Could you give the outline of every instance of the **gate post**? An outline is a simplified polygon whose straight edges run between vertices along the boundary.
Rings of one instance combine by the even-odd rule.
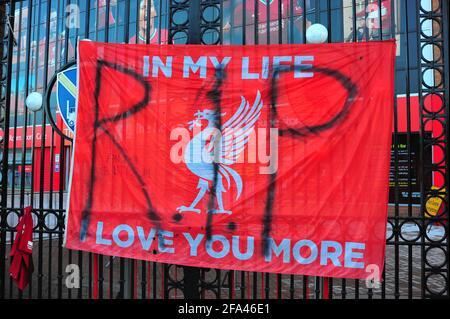
[[[189,8],[188,32],[188,44],[201,44],[201,30],[200,26],[201,22],[201,13],[200,0],[189,0],[190,3]]]
[[[190,0],[188,27],[188,44],[201,44],[200,26],[201,16],[200,0]],[[188,299],[200,299],[199,285],[200,287],[200,268],[192,267],[183,267],[184,277],[184,297]]]
[[[450,274],[450,268],[448,254],[450,247],[448,237],[449,211],[449,195],[450,171],[449,158],[449,130],[444,128],[448,128],[450,111],[449,102],[450,97],[449,54],[449,5],[447,0],[434,0],[429,2],[417,1],[418,13],[416,22],[419,29],[417,33],[418,53],[419,98],[421,130],[421,162],[424,163],[424,153],[428,150],[441,150],[443,158],[439,160],[435,158],[429,167],[423,166],[421,182],[421,267],[421,298],[440,298],[449,296]],[[428,228],[434,224],[444,225],[446,231],[441,239],[432,238],[428,234]],[[442,200],[443,212],[438,212],[434,215],[427,212],[427,203],[433,199]],[[425,138],[424,134],[431,124],[443,128],[442,134]],[[448,255],[440,265],[432,260],[433,251],[440,251]],[[435,178],[435,189],[427,189],[424,181],[427,177],[431,179],[437,176],[441,178]],[[439,291],[430,284],[433,280],[440,283],[442,287]],[[432,55],[425,53],[427,48],[431,48]]]
[[[0,60],[0,130],[3,130],[3,137],[0,141],[0,168],[1,166],[0,179],[0,299],[4,299],[5,295],[6,255],[6,231],[7,221],[7,186],[8,164],[9,123],[10,113],[11,85],[12,57],[14,41],[14,36],[10,27],[14,24],[15,1],[10,1],[7,7],[6,2],[0,4],[0,10],[4,10],[4,19],[0,19],[0,26],[3,30],[0,34],[2,41]],[[6,69],[6,74],[1,73]]]
[[[173,43],[174,38],[177,34],[186,37],[186,44],[201,44],[201,11],[200,0],[170,0],[169,33],[169,44]],[[188,299],[200,299],[200,293],[199,289],[200,283],[200,268],[194,267],[189,267],[185,266],[183,269],[184,276],[183,277],[184,285],[182,285],[183,289],[184,297]],[[188,14],[188,20],[184,23],[179,23],[176,19],[175,15],[182,11]],[[168,287],[165,287],[166,291],[168,291]]]
[[[200,284],[200,268],[194,267],[189,267],[185,266],[184,268],[183,266],[184,278],[184,284],[183,288],[184,296],[187,299],[200,299],[200,292],[199,288]]]

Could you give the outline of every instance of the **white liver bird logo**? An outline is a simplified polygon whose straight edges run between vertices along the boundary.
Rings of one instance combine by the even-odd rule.
[[[190,171],[194,174],[199,177],[198,187],[199,191],[196,197],[189,206],[181,206],[176,209],[180,212],[190,212],[201,213],[200,209],[196,207],[209,189],[209,184],[212,184],[214,179],[214,163],[218,164],[218,171],[216,185],[216,190],[217,208],[210,212],[216,214],[231,214],[231,210],[226,210],[223,205],[222,193],[229,190],[233,180],[237,191],[236,200],[240,197],[243,185],[240,175],[234,170],[230,166],[236,163],[237,159],[246,146],[250,135],[256,122],[260,116],[263,104],[259,90],[252,106],[250,106],[247,100],[241,95],[241,103],[238,109],[234,115],[220,127],[220,134],[217,134],[217,122],[218,118],[226,114],[217,114],[214,110],[206,109],[195,113],[196,118],[190,122],[190,131],[195,126],[201,126],[201,121],[206,119],[207,123],[206,128],[197,134],[190,140],[185,149],[184,157],[184,161]]]

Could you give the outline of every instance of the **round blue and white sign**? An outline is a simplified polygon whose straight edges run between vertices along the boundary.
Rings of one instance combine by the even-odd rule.
[[[57,98],[57,106],[60,112],[62,118],[64,122],[73,134],[74,133],[76,117],[76,109],[77,87],[77,67],[75,66],[68,69],[58,73],[57,78],[56,94]]]

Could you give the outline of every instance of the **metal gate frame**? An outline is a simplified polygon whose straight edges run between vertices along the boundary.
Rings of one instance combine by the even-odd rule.
[[[30,191],[29,200],[34,203],[33,212],[36,222],[37,251],[34,256],[37,267],[32,283],[24,293],[16,290],[9,279],[7,255],[12,244],[15,227],[9,224],[9,216],[22,214],[28,199],[24,185],[25,173],[20,174],[20,189],[8,193],[8,181],[9,139],[17,140],[17,117],[11,122],[11,115],[17,113],[17,92],[14,105],[11,104],[11,87],[19,84],[12,81],[13,69],[14,46],[27,48],[25,64],[27,71],[31,64],[31,46],[32,19],[28,19],[27,26],[19,26],[27,35],[25,43],[15,38],[8,25],[14,26],[14,11],[27,1],[0,0],[0,5],[7,14],[2,16],[0,22],[0,36],[2,40],[0,90],[0,125],[3,137],[0,141],[1,158],[0,273],[0,298],[136,298],[267,298],[416,298],[413,265],[420,261],[420,298],[449,298],[449,292],[449,165],[448,161],[450,81],[449,76],[449,5],[447,0],[433,0],[432,8],[422,8],[420,0],[415,1],[416,16],[408,16],[408,5],[405,5],[405,23],[418,26],[418,32],[406,35],[407,49],[410,42],[418,42],[416,54],[406,54],[406,91],[408,124],[411,119],[411,93],[410,80],[413,64],[418,64],[420,119],[421,157],[424,164],[424,153],[437,146],[445,153],[442,162],[423,166],[421,173],[421,204],[419,216],[413,216],[412,205],[408,205],[406,216],[402,215],[397,202],[394,207],[394,215],[387,220],[392,229],[387,239],[387,246],[394,254],[393,271],[383,272],[384,280],[379,289],[366,288],[359,280],[319,278],[193,268],[124,259],[66,250],[62,248],[65,208],[64,178],[60,177],[58,191],[50,190],[50,195],[44,194],[42,177],[38,192]],[[182,41],[192,44],[219,44],[223,42],[223,0],[168,0],[168,43]],[[65,264],[79,264],[81,289],[68,289],[63,285],[66,278]],[[426,202],[432,198],[443,199],[444,211],[436,217],[427,216]],[[445,180],[445,188],[431,190],[426,188],[424,179],[434,174],[441,174]],[[133,3],[139,6],[137,1],[125,0],[124,5],[125,19],[124,26],[125,42],[128,42],[130,30],[129,19]],[[54,125],[49,139],[62,141],[60,152],[63,163],[65,159],[64,141],[68,138]],[[439,240],[429,237],[427,229],[433,223],[444,224],[445,233]],[[89,24],[91,11],[88,0],[84,31],[76,31],[97,39],[98,29],[92,34]],[[67,67],[69,42],[67,36],[61,45],[65,53],[56,64]],[[425,134],[429,125],[440,125],[445,130],[441,136],[429,136]],[[38,124],[36,115],[25,111],[24,122],[31,125],[34,133]],[[408,225],[415,225],[420,231],[414,238],[404,236],[403,229]],[[13,162],[24,165],[27,159],[24,145],[20,159],[16,158],[16,147],[13,148]],[[46,37],[49,38],[51,6],[46,5]],[[42,0],[30,0],[28,16],[34,8],[41,11]],[[33,151],[31,161],[34,170],[40,170],[40,177],[45,173],[44,160],[40,160],[40,167],[36,167]],[[327,0],[326,24],[331,25],[332,0]],[[63,4],[78,4],[80,0],[62,0],[58,2],[58,13],[64,9]],[[52,111],[48,110],[41,116],[41,124],[51,123]],[[437,252],[444,255],[444,261],[437,264],[430,256]],[[48,69],[49,46],[47,42],[44,54],[44,69]],[[394,148],[396,179],[398,185],[398,149]],[[353,30],[356,29],[356,1],[353,0]],[[424,47],[433,46],[433,59],[424,53]],[[243,25],[246,25],[245,4],[259,0],[241,0],[244,4]],[[26,72],[26,92],[30,91],[30,72]],[[180,22],[176,15],[187,12],[187,20]],[[52,74],[45,72],[44,83],[51,83]],[[425,21],[431,21],[432,33],[424,29]],[[214,19],[205,19],[205,13],[214,10]],[[257,20],[254,25],[254,39],[258,42]],[[420,249],[420,260],[416,261],[412,253]],[[306,37],[306,20],[303,19],[303,42]],[[441,101],[428,108],[430,98]],[[242,44],[247,44],[246,32],[242,31]],[[438,290],[431,283],[436,280],[442,284]],[[401,282],[406,277],[407,287],[402,291]],[[430,84],[426,75],[431,72],[434,80]],[[50,168],[55,167],[52,148]],[[56,219],[56,224],[48,225],[49,217]],[[395,104],[394,117],[397,124],[398,110]],[[397,137],[398,128],[394,127],[394,145]],[[26,130],[22,130],[22,140],[26,140]],[[282,41],[281,27],[279,31],[278,43]],[[408,144],[411,138],[410,128],[407,134]],[[109,27],[105,27],[105,33],[108,40]],[[110,4],[107,0],[106,12],[110,11]],[[402,263],[402,252],[408,261]],[[278,21],[281,25],[281,13],[279,9]],[[407,158],[411,165],[411,150]],[[305,7],[306,1],[298,0]],[[105,26],[110,18],[107,14]],[[352,39],[356,42],[356,31]],[[417,61],[410,60],[416,55]],[[382,0],[377,0],[379,8]],[[329,43],[332,38],[330,28]],[[10,137],[10,127],[14,131]],[[295,0],[290,0],[291,7]],[[404,263],[408,266],[402,269]]]

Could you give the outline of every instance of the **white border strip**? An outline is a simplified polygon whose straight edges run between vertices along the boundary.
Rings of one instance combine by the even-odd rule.
[[[80,40],[78,37],[77,42],[76,60],[77,62],[77,91],[75,105],[76,105],[75,114],[75,125],[73,135],[74,133],[72,149],[72,154],[70,162],[70,169],[69,182],[67,198],[66,207],[66,214],[64,223],[65,229],[64,227],[64,232],[63,247],[66,247],[68,224],[68,220],[70,208],[70,198],[73,179],[73,175],[74,157],[76,149],[76,136],[77,124],[76,126],[78,115],[79,89],[80,83],[80,63],[79,56],[80,58],[79,49]]]

